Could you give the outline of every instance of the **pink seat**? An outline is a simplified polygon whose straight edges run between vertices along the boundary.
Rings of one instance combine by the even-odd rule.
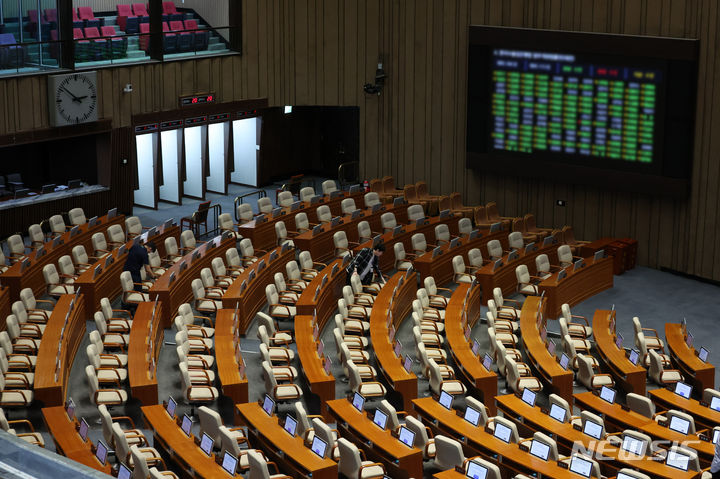
[[[150,27],[149,23],[141,23],[139,26],[141,35],[139,39],[139,45],[142,50],[147,51],[149,46],[149,37]]]
[[[94,20],[95,18],[94,14],[92,10],[92,7],[79,7],[78,9],[79,19],[82,20]]]
[[[142,3],[135,3],[133,4],[132,5],[132,9],[135,15],[139,17],[144,17],[149,16],[148,12],[147,11],[146,5]]]
[[[192,19],[190,20],[185,20],[184,24],[186,30],[196,30],[198,29],[198,25],[196,20]]]
[[[163,14],[167,15],[176,14],[178,13],[176,7],[174,3],[170,1],[167,1],[162,3],[163,10]]]
[[[137,17],[133,13],[131,5],[127,4],[117,4],[117,19],[119,27],[122,31],[127,32],[127,26],[128,18],[135,19],[135,23],[137,23]]]
[[[74,28],[73,31],[73,36],[75,40],[82,39],[84,39],[85,38],[83,32],[84,31],[80,28]]]
[[[181,31],[185,30],[185,26],[184,26],[182,21],[171,21],[170,23],[169,21],[170,31]]]
[[[45,19],[49,22],[53,22],[57,23],[57,9],[45,9],[44,12]]]
[[[81,22],[81,20],[78,16],[77,10],[74,7],[72,10],[72,14],[73,22]]]

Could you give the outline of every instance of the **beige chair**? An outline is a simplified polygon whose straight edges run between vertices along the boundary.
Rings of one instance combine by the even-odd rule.
[[[90,269],[92,265],[89,258],[83,245],[75,245],[71,251],[72,259],[79,274]]]
[[[507,349],[504,344],[496,339],[494,343],[496,348],[495,360],[496,359],[498,373],[503,377],[507,377],[507,361],[508,357],[514,359],[520,377],[527,377],[532,376],[530,368],[526,363],[522,362],[522,357],[518,349]]]
[[[437,224],[434,230],[435,233],[436,243],[438,246],[443,245],[449,243],[452,238],[447,224]]]
[[[358,366],[351,360],[347,360],[346,364],[348,371],[348,376],[350,388],[352,392],[357,392],[367,398],[373,398],[384,397],[387,392],[384,386],[380,383],[376,381],[371,381],[363,382],[360,373]]]
[[[270,370],[278,383],[284,383],[291,382],[298,378],[298,372],[296,368],[288,364],[290,363],[274,363],[269,351],[269,349],[266,345],[261,343],[259,347],[261,358],[262,360],[270,365]]]
[[[539,277],[530,275],[527,265],[521,264],[516,267],[515,271],[517,282],[517,291],[525,296],[534,295],[540,295],[538,284],[543,280]]]
[[[431,358],[428,359],[429,366],[428,371],[428,375],[430,390],[438,397],[442,391],[446,392],[452,395],[464,395],[467,391],[466,387],[460,380],[454,379],[443,379],[441,371],[439,366],[435,360]]]
[[[472,223],[471,219],[467,218],[461,218],[458,222],[458,231],[460,236],[464,236],[469,235],[472,231],[473,230]]]
[[[497,465],[491,462],[485,460],[478,456],[471,458],[467,459],[463,467],[466,473],[467,473],[469,466],[470,461],[474,461],[487,469],[488,473],[486,479],[502,479],[500,469]],[[521,474],[517,474],[519,475],[514,476],[514,479],[531,479]]]
[[[331,429],[321,418],[313,418],[312,420],[313,430],[316,437],[323,440],[327,444],[326,457],[330,458],[337,462],[340,458],[340,455],[337,442],[339,434],[336,429]]]
[[[520,315],[521,303],[515,300],[509,299],[505,299],[502,292],[502,288],[497,287],[493,289],[493,299],[499,312],[519,319]],[[512,304],[516,306],[505,304],[507,302]]]
[[[220,427],[223,426],[221,417],[218,412],[205,406],[201,406],[197,410],[200,426],[200,432],[199,436],[201,437],[203,433],[207,434],[214,440],[214,444],[220,447],[221,442]],[[231,438],[238,444],[247,443],[247,438],[245,435],[244,430],[240,427],[226,428]]]
[[[326,205],[320,205],[316,210],[316,215],[318,220],[320,224],[329,224],[332,220],[332,214],[330,208]]]
[[[667,453],[668,456],[671,456],[675,454],[683,455],[689,457],[689,462],[688,471],[697,472],[701,471],[697,451],[694,450],[687,447],[676,445],[672,445],[669,449]],[[711,479],[712,475],[708,471],[707,476],[704,472],[701,476],[700,474],[701,479]]]
[[[294,401],[302,397],[303,394],[301,389],[298,385],[290,383],[286,384],[279,384],[273,372],[272,366],[267,362],[263,360],[262,365],[265,381],[265,392],[273,399],[277,402]]]
[[[227,286],[226,283],[217,283],[211,269],[206,267],[201,269],[200,274],[200,279],[205,289],[206,296],[210,298],[221,299]]]
[[[354,199],[350,198],[346,198],[341,201],[341,210],[343,215],[349,215],[353,213],[357,208]]]
[[[341,259],[348,255],[352,255],[351,252],[351,246],[357,246],[357,243],[349,242],[345,231],[341,230],[334,233],[333,236],[333,241],[335,249],[335,258],[339,258]]]
[[[340,343],[346,344],[350,350],[361,350],[367,348],[370,340],[365,336],[356,334],[352,334],[348,331],[346,332],[344,320],[340,314],[336,314],[334,319],[336,326],[333,332],[336,337],[336,345]],[[356,355],[351,358],[357,362]]]
[[[34,370],[37,359],[32,349],[22,344],[18,343],[14,344],[7,331],[0,331],[0,346],[6,353],[8,359],[9,367],[15,370],[30,371]]]
[[[361,244],[371,240],[376,234],[371,229],[369,222],[365,220],[358,222],[357,226],[358,238],[358,243]]]
[[[10,268],[10,266],[7,262],[7,260],[1,247],[0,249],[0,274],[4,273],[6,271]]]
[[[133,419],[127,416],[120,416],[112,417],[106,405],[100,404],[97,408],[100,415],[103,437],[109,446],[115,447],[113,432],[113,424],[116,423],[121,426],[121,430],[125,437],[127,442],[130,446],[134,445],[143,446],[147,444],[147,440],[142,431],[136,428]],[[131,428],[127,429],[122,429],[122,423],[126,424]]]
[[[487,244],[488,255],[489,255],[491,261],[495,261],[503,257],[504,251],[501,244],[499,240],[493,239],[495,240],[490,240]]]
[[[383,229],[383,233],[387,233],[393,231],[397,225],[397,221],[394,213],[390,212],[386,212],[381,215],[380,219],[381,225]]]
[[[49,218],[49,224],[52,238],[63,235],[66,231],[68,229],[65,224],[64,220],[61,215],[54,215]]]
[[[711,404],[713,400],[714,397],[720,398],[720,391],[710,388],[705,388],[703,391],[703,401],[709,404]]]
[[[300,201],[307,202],[311,201],[312,198],[316,195],[313,187],[304,187],[300,189],[299,193],[299,197]]]
[[[587,388],[593,390],[601,388],[602,386],[613,387],[615,383],[611,375],[602,373],[596,373],[593,368],[593,364],[589,358],[582,354],[577,354],[576,358],[577,364],[577,380]]]
[[[321,184],[323,195],[329,195],[333,192],[338,190],[336,183],[334,180],[326,180]]]
[[[366,334],[369,330],[370,327],[368,315],[366,314],[364,309],[354,308],[352,312],[349,309],[344,299],[340,298],[337,302],[339,314],[343,321],[347,330],[355,334]]]
[[[253,450],[248,452],[247,455],[249,463],[249,479],[292,479],[292,477],[284,474],[280,474],[276,464],[273,462],[268,461],[259,453]],[[271,464],[276,472],[271,475],[268,468]]]
[[[393,247],[395,258],[394,268],[399,271],[407,271],[412,266],[412,262],[408,258],[414,258],[414,255],[410,255],[405,252],[404,246],[402,242],[396,242]]]
[[[85,367],[86,376],[90,387],[90,399],[93,404],[98,405],[103,404],[107,406],[119,405],[126,404],[128,396],[125,390],[117,388],[113,388],[101,389],[98,379],[95,372],[95,368],[91,365]]]
[[[171,471],[163,470],[159,470],[155,467],[150,467],[147,460],[148,455],[143,452],[138,446],[133,445],[129,447],[130,453],[130,458],[128,462],[132,463],[133,467],[132,479],[145,479],[152,478],[154,479],[160,477],[164,479],[179,479],[177,475]],[[156,459],[154,458],[154,463],[164,464],[163,460],[158,456]]]
[[[481,401],[476,398],[472,396],[466,396],[466,406],[475,409],[479,414],[478,423],[478,427],[483,428],[487,426],[492,430],[494,429],[494,418],[489,418],[487,412],[487,408]]]
[[[645,474],[629,468],[623,468],[618,471],[618,475],[623,474],[628,477],[635,479],[651,479],[651,477]]]
[[[535,259],[536,269],[536,273],[540,278],[545,279],[549,278],[557,268],[550,264],[549,258],[547,254],[544,253],[539,255]]]
[[[227,262],[225,268],[229,271],[231,275],[235,277],[244,271],[245,268],[237,248],[230,247],[226,252],[225,257]]]
[[[125,218],[125,229],[127,233],[128,239],[132,239],[137,236],[141,235],[143,233],[143,229],[149,229],[147,228],[143,228],[139,217],[135,216],[131,216]]]
[[[665,411],[657,411],[654,403],[646,396],[633,393],[628,393],[626,397],[626,404],[629,409],[650,419],[658,421],[666,421]]]
[[[132,319],[132,314],[130,311],[122,309],[113,309],[108,298],[105,297],[100,300],[100,312],[106,323],[108,330],[113,331],[119,331],[129,333],[131,327],[133,322]]]
[[[184,363],[179,363],[179,367],[181,375],[181,380],[183,395],[189,404],[206,404],[215,401],[219,396],[218,389],[207,384],[194,384],[189,371],[188,365]]]
[[[500,424],[508,428],[510,431],[509,443],[516,444],[525,440],[519,436],[519,435],[516,423],[504,417],[497,416],[493,418],[496,425]]]
[[[437,323],[438,329],[442,332],[444,329],[442,321],[445,319],[445,309],[433,307],[430,303],[430,298],[425,288],[419,288],[416,292],[417,299],[413,301],[413,311],[416,312],[421,319],[427,321],[432,321]]]
[[[411,243],[413,250],[413,254],[416,256],[420,256],[426,253],[428,246],[424,233],[414,233],[411,238]]]
[[[432,432],[420,421],[414,417],[408,415],[405,419],[405,426],[415,434],[415,441],[414,445],[423,451],[423,459],[427,460],[432,459],[436,456],[436,447],[434,437],[432,437]]]
[[[39,224],[33,224],[28,227],[28,235],[30,242],[30,247],[34,250],[38,248],[43,245],[46,239],[44,232]]]
[[[474,273],[485,265],[489,263],[489,260],[484,260],[480,248],[473,248],[468,251],[467,255],[468,259],[468,263],[467,268],[469,273]]]
[[[178,247],[176,237],[170,237],[165,239],[164,243],[166,254],[165,261],[170,264],[178,262],[182,259],[182,255]]]
[[[506,347],[516,349],[519,343],[517,335],[514,333],[518,324],[517,322],[502,320],[497,320],[491,310],[485,313],[488,327],[493,329],[496,339],[506,346]]]
[[[294,305],[298,300],[302,291],[301,289],[294,286],[290,286],[286,283],[284,275],[280,272],[276,272],[273,276],[274,283],[279,296],[279,301],[281,304]]]
[[[49,318],[53,308],[54,308],[54,302],[49,300],[44,300],[36,299],[31,288],[23,288],[20,292],[20,299],[23,303],[28,315],[28,321],[33,322],[45,323]],[[39,308],[39,304],[43,304],[49,306],[49,310]]]
[[[298,233],[303,233],[312,229],[317,224],[310,223],[307,216],[306,212],[300,212],[296,214],[294,219],[295,223],[295,228]]]
[[[308,415],[301,401],[298,401],[293,404],[295,411],[295,417],[298,423],[297,425],[296,434],[303,439],[306,446],[310,446],[314,438],[314,430],[310,421],[315,418],[322,419],[322,416],[318,415]]]
[[[582,453],[579,453],[563,459],[559,462],[566,464],[569,467],[573,457],[579,457],[582,459],[591,463],[590,477],[601,479],[607,479],[607,477],[601,474],[599,463],[594,459]]]
[[[69,255],[62,255],[58,260],[58,265],[59,275],[61,279],[64,284],[73,284],[77,278],[79,274],[76,270],[71,258]]]
[[[265,288],[266,299],[268,304],[268,315],[278,320],[283,320],[287,321],[292,319],[296,314],[296,310],[295,306],[285,304],[281,304],[279,295],[276,286],[273,284],[268,284]]]
[[[254,213],[250,204],[242,203],[238,205],[236,213],[237,213],[237,218],[239,218],[239,224],[243,224],[253,220]]]
[[[11,309],[12,314],[20,327],[21,336],[32,337],[41,337],[45,331],[46,323],[37,313],[30,313],[27,311],[23,302],[18,300],[12,304]]]
[[[666,417],[662,420],[669,424],[675,416],[676,417],[684,421],[687,421],[689,424],[687,435],[689,436],[698,434],[694,418],[690,415],[682,411],[674,409],[669,409],[665,414]],[[707,434],[707,430],[701,431],[702,432]]]
[[[13,264],[26,258],[27,256],[25,252],[26,248],[22,236],[18,234],[8,237],[7,242],[9,253],[8,257],[12,265]]]
[[[370,191],[372,192],[369,192],[364,195],[364,199],[365,207],[367,208],[371,208],[375,206],[375,205],[382,204],[382,203],[379,196],[377,192],[376,192]]]
[[[650,328],[643,328],[638,317],[633,317],[633,326],[635,334],[642,333],[644,336],[646,345],[648,349],[660,350],[664,350],[664,342],[660,338],[656,329]]]
[[[649,353],[650,349],[648,347],[646,342],[645,335],[641,332],[635,334],[635,345],[639,352],[642,359],[642,363],[646,369],[650,367],[650,358]],[[662,362],[664,367],[671,367],[671,361],[670,357],[659,349],[654,350],[658,355]]]
[[[488,308],[488,313],[492,313],[492,322],[498,326],[490,326],[492,327],[496,327],[496,331],[502,332],[505,331],[516,333],[519,327],[519,323],[518,319],[506,311],[502,311],[498,309],[494,299],[490,299],[487,304]]]
[[[248,452],[253,452],[259,455],[266,460],[264,453],[257,449],[241,448],[240,445],[245,442],[242,437],[238,437],[236,428],[231,429],[221,424],[217,429],[219,439],[213,444],[220,449],[218,456],[222,457],[226,452],[231,454],[238,459],[238,466],[242,471],[246,471],[250,468]],[[207,406],[201,406],[198,410],[198,412],[203,409],[208,410]]]
[[[129,271],[123,271],[120,275],[121,286],[123,291],[123,302],[126,304],[141,304],[139,303],[150,301],[150,295],[146,292],[147,290],[146,286],[142,283],[134,283],[131,275]],[[145,289],[145,291],[135,291],[134,288],[137,284]]]
[[[582,424],[581,417],[572,415],[572,409],[569,403],[563,398],[555,393],[551,393],[549,396],[549,405],[550,409],[553,405],[555,405],[565,410],[565,413],[563,423],[567,423],[576,424],[579,426]]]
[[[107,236],[107,242],[109,246],[113,249],[118,248],[126,242],[126,237],[124,232],[122,228],[118,223],[113,225],[109,226],[106,232]]]
[[[648,353],[650,360],[650,365],[648,371],[650,378],[656,383],[662,386],[673,384],[679,381],[684,381],[684,378],[678,369],[666,369],[660,356],[656,351],[651,349]]]
[[[422,218],[425,218],[425,212],[421,204],[413,204],[408,207],[407,210],[408,222],[413,223]]]
[[[6,316],[6,332],[13,345],[13,352],[18,353],[26,352],[30,354],[37,354],[41,343],[41,339],[44,329],[40,329],[39,326],[45,327],[45,325],[40,325],[28,323],[21,326],[14,314]]]
[[[355,360],[359,352],[364,353],[366,351],[359,351],[355,349],[351,350],[341,337],[341,342],[335,344],[338,350],[338,360],[342,363],[345,376],[349,377],[351,373],[347,361],[350,360],[354,363],[358,370],[362,381],[375,381],[378,372],[371,366],[367,364],[365,357]]]
[[[237,227],[238,225],[235,224],[230,213],[223,213],[218,216],[218,225],[222,234],[226,231],[230,232],[234,238],[238,241],[242,239],[242,235],[238,232]]]
[[[432,333],[422,333],[421,328],[416,324],[413,328],[413,336],[417,346],[424,345],[427,352],[427,356],[434,359],[437,362],[444,363],[447,359],[447,352],[438,346],[442,344],[443,339],[439,335]]]
[[[127,354],[120,354],[114,353],[110,354],[106,352],[106,349],[120,349],[121,344],[105,344],[99,332],[97,331],[91,331],[89,334],[90,343],[94,344],[100,356],[102,367],[123,367],[127,366],[128,358]]]
[[[289,191],[280,191],[277,196],[277,206],[285,208],[291,206],[294,201],[293,193]]]
[[[593,344],[584,337],[582,330],[574,329],[575,333],[571,335],[569,326],[564,316],[559,316],[558,321],[560,328],[560,334],[562,338],[568,337],[573,344],[575,349],[580,352],[587,353],[591,350]]]
[[[211,262],[211,266],[212,276],[215,284],[222,288],[228,288],[239,274],[226,268],[224,261],[221,257],[215,257]]]
[[[433,276],[428,276],[423,280],[423,284],[429,298],[429,306],[434,308],[445,309],[450,298],[447,296],[440,295],[441,291],[449,295],[453,294],[451,289],[438,287]]]
[[[205,288],[201,279],[197,278],[192,280],[191,285],[194,301],[194,308],[198,311],[213,314],[223,307],[220,299],[222,295],[218,296],[217,294],[213,296],[208,294],[209,291]]]
[[[294,259],[286,263],[286,268],[287,282],[293,287],[290,289],[303,290],[306,288],[309,281],[303,279],[302,273],[298,264]]]
[[[537,431],[533,434],[532,441],[536,441],[541,443],[549,447],[548,461],[559,461],[567,459],[567,456],[560,456],[558,452],[557,442],[546,434],[540,431]]]
[[[75,292],[74,286],[66,284],[63,282],[54,264],[51,263],[44,266],[42,271],[46,286],[46,291],[48,295],[58,299],[65,294],[74,294]]]
[[[180,235],[180,250],[182,254],[187,254],[193,251],[199,245],[192,230],[184,230]]]
[[[375,478],[382,479],[385,475],[385,471],[384,466],[380,463],[363,460],[359,448],[345,438],[338,438],[338,444],[339,458],[338,467],[339,473],[348,478],[359,478],[368,479]]]
[[[266,214],[266,215],[271,213],[273,209],[273,205],[271,199],[267,197],[262,197],[264,198],[259,198],[257,202],[258,210],[260,214]]]
[[[452,260],[452,265],[454,274],[453,279],[457,284],[466,283],[471,283],[474,278],[472,274],[466,272],[465,262],[461,255],[455,255]]]
[[[102,367],[100,357],[94,344],[89,344],[86,348],[86,354],[90,365],[94,367],[99,384],[104,387],[109,385],[119,389],[122,383],[127,380],[127,370],[123,368]]]
[[[569,245],[562,245],[557,248],[557,253],[559,262],[561,267],[568,267],[573,265],[574,261],[581,258],[573,256]]]
[[[126,349],[129,342],[129,330],[123,330],[116,327],[111,330],[108,329],[108,322],[106,321],[102,312],[97,312],[92,315],[98,332],[102,338],[104,348],[113,349],[119,349],[123,350]]]
[[[536,392],[542,390],[542,384],[539,379],[533,376],[521,376],[519,372],[518,365],[514,359],[510,357],[506,357],[506,369],[507,375],[506,377],[508,385],[514,391],[520,393],[526,388],[530,389]]]
[[[509,234],[508,237],[508,241],[510,250],[522,250],[525,246],[523,238],[522,233],[517,231]]]
[[[257,312],[256,316],[259,326],[264,326],[270,338],[270,343],[274,346],[284,345],[286,347],[294,342],[292,331],[288,330],[280,330],[276,321],[270,316],[262,312]]]
[[[369,305],[374,304],[375,298],[380,291],[380,290],[375,288],[371,285],[363,285],[359,276],[353,274],[350,278],[350,286],[357,303],[361,303]]]
[[[568,329],[568,334],[572,337],[582,338],[587,340],[592,334],[592,329],[587,318],[583,316],[571,314],[570,305],[566,303],[561,305],[561,317],[563,318]]]
[[[2,409],[0,409],[0,429],[21,439],[31,444],[44,448],[45,444],[41,434],[36,432],[35,431],[31,423],[27,419],[23,419],[8,421]],[[19,424],[26,426],[31,431],[28,433],[17,433],[14,427]]]
[[[294,351],[284,346],[275,346],[271,343],[272,339],[268,333],[267,328],[263,325],[259,325],[257,335],[263,345],[267,347],[269,355],[273,364],[289,364],[294,359],[295,355]]]
[[[189,304],[185,303],[180,306],[183,310],[179,315],[175,317],[173,323],[175,327],[176,331],[184,331],[187,333],[189,338],[212,338],[216,330],[212,328],[199,325],[195,325],[192,321],[194,317]],[[190,323],[187,322],[189,319]]]
[[[7,389],[33,389],[34,383],[34,374],[30,372],[10,370],[10,362],[4,349],[0,347],[0,372],[4,375]],[[22,364],[19,364],[13,359],[12,367],[23,366]]]
[[[181,349],[184,356],[187,361],[188,368],[209,370],[213,365],[215,359],[210,346],[208,347],[207,339],[199,338],[189,339],[185,331],[180,331],[175,334],[176,344],[176,350]],[[178,355],[180,359],[179,351]]]
[[[71,225],[81,225],[87,222],[85,213],[82,208],[74,208],[68,211],[68,218]]]
[[[128,431],[123,430],[118,422],[113,422],[111,428],[113,441],[112,442],[115,448],[115,455],[117,459],[132,468],[135,466],[134,458],[131,454],[131,446],[145,460],[148,465],[156,466],[161,464],[165,467],[164,463],[158,451],[154,448],[146,446],[140,447],[137,443],[132,445],[129,441],[128,436],[133,439],[145,438],[141,432],[138,438],[133,434],[128,434]]]
[[[243,266],[248,266],[254,262],[258,261],[258,255],[263,255],[267,253],[267,251],[254,248],[252,243],[249,238],[245,238],[239,242],[239,252],[242,260]]]
[[[442,470],[452,469],[456,467],[463,467],[466,459],[463,452],[462,443],[443,435],[435,435],[434,440],[436,451],[434,459],[435,465]]]
[[[295,236],[297,234],[289,234],[283,221],[276,221],[274,226],[276,235],[276,244],[279,246],[286,244],[291,247],[294,247],[294,242],[290,238]]]

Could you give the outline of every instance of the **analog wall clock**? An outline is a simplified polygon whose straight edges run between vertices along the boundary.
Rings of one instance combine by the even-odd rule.
[[[49,76],[48,90],[49,100],[49,118],[52,126],[65,126],[97,121],[98,117],[97,72],[80,72],[70,74]]]

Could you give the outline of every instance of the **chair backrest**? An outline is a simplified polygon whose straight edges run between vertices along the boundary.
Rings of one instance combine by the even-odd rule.
[[[444,435],[436,435],[434,439],[436,449],[435,464],[441,469],[445,470],[463,466],[465,459],[463,452],[461,443]]]
[[[236,268],[242,268],[242,262],[237,248],[229,248],[225,254],[228,266]]]
[[[516,231],[508,234],[508,240],[510,249],[515,249],[520,250],[524,248],[524,243],[522,233]]]
[[[89,392],[91,401],[95,405],[95,393],[99,388],[99,383],[95,371],[94,367],[91,365],[87,365],[85,369],[86,375],[90,388]]]
[[[240,203],[237,208],[237,216],[240,221],[251,221],[254,215],[251,204],[246,203]]]
[[[57,270],[54,264],[48,264],[43,267],[43,275],[46,285],[50,285],[59,284],[60,280]]]
[[[364,196],[364,201],[366,208],[371,208],[376,205],[381,203],[381,201],[377,192],[371,192],[373,191],[366,193]]]
[[[259,453],[254,450],[249,450],[247,453],[248,458],[249,470],[249,478],[254,479],[270,479],[270,475],[268,470],[268,466],[266,460]]]
[[[223,213],[218,216],[218,224],[221,230],[234,230],[234,226],[233,222],[232,217],[229,213]]]
[[[310,224],[306,212],[301,212],[296,214],[294,219],[295,223],[296,230],[300,232],[310,229]]]
[[[365,220],[358,222],[357,227],[359,242],[362,243],[371,239],[372,237],[372,231],[368,221]]]
[[[334,180],[327,180],[322,183],[322,189],[323,195],[328,195],[333,192],[338,190],[337,186]]]
[[[227,276],[227,270],[224,262],[221,257],[215,257],[211,262],[211,266],[213,274],[217,277],[223,276]]]
[[[265,197],[258,199],[257,204],[259,213],[268,214],[272,212],[273,208],[272,202],[270,198],[266,197]]]
[[[427,431],[425,427],[421,421],[412,416],[408,415],[405,419],[405,425],[408,429],[414,433],[414,445],[424,451],[426,446],[430,439],[428,436]]]
[[[629,468],[623,468],[618,471],[618,475],[623,474],[624,474],[629,477],[636,479],[651,479],[650,476],[649,476],[645,474]]]
[[[447,224],[440,224],[435,227],[435,236],[438,243],[443,242],[449,242],[451,237],[449,229]]]
[[[346,439],[341,437],[337,442],[340,457],[338,463],[339,473],[344,475],[346,477],[358,477],[358,473],[360,470],[362,463],[359,451],[356,445]]]
[[[328,425],[323,421],[318,418],[313,418],[312,421],[313,428],[316,436],[325,441],[328,446],[330,451],[335,446],[335,440],[332,431]]]
[[[535,258],[536,269],[538,273],[550,273],[551,267],[548,255],[543,253],[539,255]]]
[[[194,249],[196,246],[196,240],[194,234],[192,230],[186,230],[181,233],[180,237],[180,241],[181,247],[190,249]]]
[[[326,205],[320,205],[316,210],[316,214],[319,222],[324,223],[329,223],[332,219],[332,214],[330,208]]]
[[[68,275],[75,275],[75,268],[71,258],[69,255],[62,255],[58,260],[58,266],[61,274]]]
[[[703,401],[709,404],[711,404],[714,397],[720,398],[720,391],[710,388],[705,388],[703,391]]]
[[[300,201],[307,202],[308,202],[315,196],[315,192],[313,187],[304,187],[300,189],[299,194]]]
[[[91,239],[92,245],[95,251],[96,256],[98,252],[107,251],[108,248],[105,236],[101,231],[92,235]]]
[[[52,233],[59,233],[61,234],[65,232],[65,223],[61,215],[54,215],[49,218],[50,229]]]
[[[562,245],[557,248],[558,259],[562,266],[566,266],[573,263],[573,259],[571,250],[568,245]]]
[[[688,471],[700,471],[700,465],[697,452],[695,450],[685,447],[677,445],[674,445],[669,448],[668,455],[675,454],[680,454],[689,457],[689,462]]]
[[[452,260],[453,271],[456,275],[457,274],[465,273],[466,268],[465,265],[463,258],[461,255],[455,255]]]
[[[77,245],[72,248],[71,252],[73,259],[76,264],[89,264],[89,258],[83,245]]]
[[[336,251],[336,254],[340,253],[341,254],[348,254],[347,250],[349,246],[347,236],[344,230],[334,232],[333,236],[333,240],[336,250],[341,248],[345,250],[340,252]]]
[[[207,268],[202,268],[201,272],[200,273],[200,278],[205,288],[211,287],[215,285],[215,281],[213,277],[211,269],[206,267]]]
[[[22,236],[18,234],[8,236],[7,243],[10,253],[10,254],[15,255],[23,255],[25,251],[25,245]]]
[[[98,311],[93,314],[93,318],[96,325],[97,329],[101,335],[105,335],[107,332],[107,324],[102,312]]]
[[[425,213],[422,204],[413,204],[415,205],[410,205],[407,209],[408,222],[414,222],[421,218],[425,218]]]
[[[662,359],[656,351],[652,349],[648,350],[649,364],[648,374],[656,383],[661,384],[663,383],[662,379],[664,367],[662,361]]]
[[[294,259],[286,264],[286,271],[288,280],[298,281],[302,280],[298,264]]]
[[[254,256],[254,248],[252,242],[249,238],[243,238],[239,244],[239,248],[241,256],[246,257],[250,257]]]
[[[484,427],[488,423],[489,419],[486,408],[482,402],[476,398],[468,395],[466,398],[466,406],[471,407],[476,410],[479,414],[478,427]]]
[[[512,357],[506,356],[506,376],[508,385],[516,392],[521,392],[518,385],[520,377],[518,367],[516,361]]]
[[[458,222],[458,231],[460,235],[469,235],[472,231],[473,227],[472,226],[472,221],[468,218],[461,218]]]
[[[517,266],[515,270],[517,282],[519,283],[527,284],[530,283],[530,274],[527,265],[522,264],[522,265]]]
[[[293,201],[293,196],[292,192],[288,191],[282,191],[278,193],[277,200],[278,206],[283,207],[288,207],[292,205]]]
[[[401,260],[405,260],[406,256],[406,254],[403,243],[402,242],[398,242],[393,245],[394,254],[395,254],[396,263]]]
[[[133,290],[134,286],[130,271],[123,271],[120,275],[120,279],[121,285],[123,292],[128,292]]]
[[[555,405],[565,410],[565,414],[564,421],[565,423],[569,422],[572,415],[572,410],[568,402],[564,398],[554,393],[549,394],[549,406],[551,407]]]
[[[500,424],[509,428],[511,432],[509,440],[510,443],[519,443],[520,438],[516,424],[512,421],[504,417],[495,416],[494,420],[495,424]]]
[[[265,290],[265,292],[267,301],[270,305],[274,305],[279,303],[279,296],[276,288],[274,284],[267,284]]]
[[[45,241],[45,237],[41,227],[39,224],[33,224],[28,227],[28,232],[31,243],[42,243]]]
[[[353,198],[346,198],[341,201],[341,209],[343,213],[343,214],[348,215],[350,214],[357,209]]]
[[[497,465],[482,458],[478,456],[471,459],[475,462],[486,468],[488,470],[488,474],[485,479],[501,479],[501,474],[500,469]],[[516,478],[521,475],[519,475],[514,477]],[[467,464],[465,466],[467,469]]]
[[[68,212],[68,216],[69,220],[72,225],[81,225],[86,223],[86,216],[82,208],[73,208]],[[91,13],[92,15],[92,10]]]
[[[499,240],[490,240],[487,244],[488,253],[490,257],[494,260],[501,258],[503,255],[503,250],[502,245]]]
[[[164,242],[166,253],[169,255],[178,255],[179,251],[177,243],[175,237],[167,237]]]
[[[132,458],[134,466],[133,472],[132,479],[146,479],[150,476],[150,472],[145,455],[138,447],[137,445],[131,445],[130,448],[130,454]]]
[[[276,398],[275,391],[276,385],[277,387],[277,382],[270,365],[271,364],[266,361],[261,362],[263,370],[265,379],[265,387],[266,391],[271,397]]]
[[[222,424],[220,414],[206,406],[202,406],[197,409],[199,418],[201,435],[204,432],[214,439],[215,443],[217,444],[221,442],[220,431],[219,429]]]
[[[606,432],[605,430],[604,421],[600,416],[586,410],[582,410],[580,415],[583,429],[584,429],[586,421],[591,421],[601,426],[600,438],[604,440]]]
[[[674,409],[669,409],[665,415],[667,419],[669,425],[673,417],[676,417],[685,421],[689,422],[689,428],[687,434],[692,435],[696,434],[696,428],[694,418],[685,412]]]
[[[201,278],[197,278],[191,281],[191,288],[195,301],[200,300],[205,297],[205,290]]]
[[[239,457],[242,452],[236,439],[231,433],[229,429],[223,425],[218,426],[218,436],[220,439],[219,446],[220,444],[220,456],[227,452],[234,455],[235,457]],[[202,431],[202,425],[201,428]]]
[[[285,279],[284,274],[283,276],[282,272],[278,272],[273,275],[273,280],[278,291],[287,291],[288,289]]]
[[[582,354],[577,354],[577,367],[578,365],[577,379],[582,383],[589,389],[593,389],[592,383],[594,375],[594,373],[591,360]]]
[[[634,393],[628,393],[626,397],[626,404],[628,408],[637,413],[647,417],[651,419],[654,417],[656,409],[654,404],[648,397]]]
[[[309,251],[302,251],[298,256],[299,264],[302,270],[306,270],[313,269],[314,264],[311,256]]]
[[[113,442],[115,447],[115,451],[116,457],[120,460],[124,460],[129,457],[130,453],[130,449],[129,444],[125,435],[120,425],[116,422],[112,424]]]
[[[386,232],[393,229],[397,226],[397,222],[394,213],[390,212],[386,212],[381,215],[380,219],[381,225]]]
[[[413,249],[416,253],[422,254],[422,253],[426,252],[427,248],[427,244],[424,233],[414,233],[411,238],[411,242]]]

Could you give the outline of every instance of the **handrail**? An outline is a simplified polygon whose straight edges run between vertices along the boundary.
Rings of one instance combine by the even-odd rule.
[[[338,182],[341,190],[345,184],[352,184],[356,183],[359,176],[359,161],[352,161],[348,162],[341,163],[338,167]],[[355,166],[355,172],[354,176],[351,180],[347,182],[343,181],[344,177],[345,169],[351,166]]]
[[[240,220],[237,213],[239,205],[243,203],[243,198],[257,194],[258,194],[258,199],[268,196],[265,190],[259,189],[260,190],[255,190],[239,196],[235,197],[234,202],[234,217],[236,222],[239,222]]]

